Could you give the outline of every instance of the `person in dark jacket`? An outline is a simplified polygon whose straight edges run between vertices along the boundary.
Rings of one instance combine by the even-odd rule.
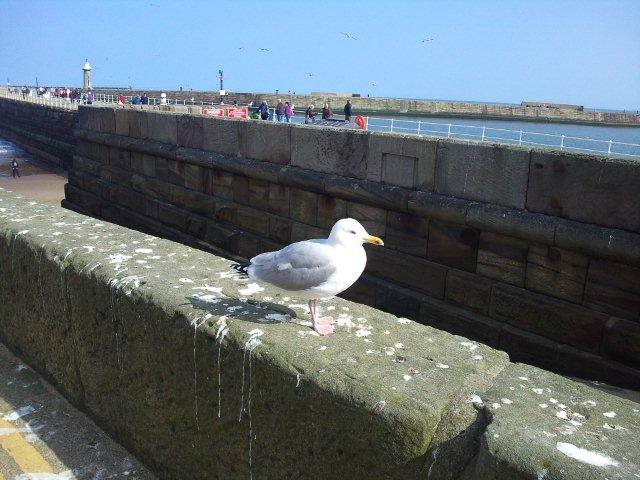
[[[344,107],[344,113],[345,119],[347,122],[351,120],[350,119],[352,115],[352,106],[350,100],[347,100],[347,102]]]
[[[269,109],[268,105],[266,101],[262,101],[259,107],[258,106],[258,111],[262,120],[267,120],[268,118],[269,113]]]
[[[307,109],[305,113],[305,119],[304,123],[306,124],[310,124],[314,123],[314,119],[316,115],[316,113],[314,110],[314,106],[312,103]]]
[[[328,103],[325,103],[323,108],[322,111],[322,118],[323,120],[327,120],[331,118],[333,114],[333,113]]]
[[[285,107],[281,99],[278,99],[277,104],[275,108],[275,114],[278,122],[283,122],[284,120],[285,114],[284,109],[285,111]]]
[[[146,92],[144,92],[141,98],[141,104],[144,105],[148,105],[149,103],[149,97],[148,97]]]
[[[18,178],[20,178],[20,174],[18,168],[18,163],[16,159],[15,158],[11,160],[12,176],[14,179],[17,175]]]

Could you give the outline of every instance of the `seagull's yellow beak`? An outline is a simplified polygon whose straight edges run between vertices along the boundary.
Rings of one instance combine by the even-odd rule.
[[[384,246],[384,242],[379,238],[371,235],[366,235],[368,236],[363,237],[363,242],[381,246]]]

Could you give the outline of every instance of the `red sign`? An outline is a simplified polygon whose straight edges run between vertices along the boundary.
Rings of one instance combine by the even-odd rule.
[[[204,114],[202,115],[213,116],[224,116],[224,109],[220,108],[203,108],[202,113]]]
[[[248,108],[246,107],[230,107],[229,106],[227,115],[228,117],[246,119],[248,118]]]

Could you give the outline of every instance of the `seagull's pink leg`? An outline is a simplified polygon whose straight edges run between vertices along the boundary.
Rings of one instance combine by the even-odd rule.
[[[321,319],[317,319],[316,308],[316,304],[317,300],[314,299],[309,301],[309,305],[312,324],[312,329],[322,336],[332,334],[335,330],[331,323],[333,323],[333,318],[329,317],[324,317]],[[327,319],[331,319],[330,323]]]
[[[336,322],[332,316],[327,316],[319,318],[317,318],[317,300],[314,300],[314,314],[316,317],[316,323],[320,325],[332,325]]]

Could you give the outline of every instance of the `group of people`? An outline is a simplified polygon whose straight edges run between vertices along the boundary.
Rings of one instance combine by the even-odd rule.
[[[141,95],[137,94],[132,97],[131,102],[132,105],[148,105],[149,103],[149,98],[146,92],[145,92]]]
[[[291,119],[294,115],[294,105],[287,101],[283,103],[281,99],[278,99],[274,112],[275,118],[276,121],[290,123]],[[257,112],[260,119],[264,120],[268,120],[269,116],[269,107],[267,102],[264,99],[260,104]]]
[[[40,86],[35,88],[35,94],[40,97],[45,98],[58,98],[73,102],[83,102],[87,104],[92,104],[94,99],[94,94],[90,91],[83,93],[80,88],[71,89],[67,87],[48,87]],[[32,95],[34,91],[25,85],[20,89],[23,99]]]
[[[317,114],[314,110],[315,107],[312,103],[307,109],[305,113],[305,119],[304,123],[307,124],[313,123]],[[329,104],[325,103],[322,110],[321,115],[323,120],[328,120],[332,118],[333,112]],[[343,109],[345,121],[349,122],[351,120],[352,112],[352,105],[350,100],[348,100]]]
[[[287,101],[283,103],[281,99],[278,99],[274,111],[275,121],[282,122],[291,123],[291,118],[295,115],[294,106]],[[258,119],[265,120],[269,120],[270,108],[266,100],[263,100],[258,107],[256,114]],[[307,124],[313,123],[317,114],[314,109],[315,107],[312,103],[306,110],[304,123]],[[345,119],[348,123],[351,119],[352,113],[352,105],[350,100],[347,100],[343,110]],[[325,103],[321,113],[323,120],[327,120],[332,118],[333,112],[329,104]]]

